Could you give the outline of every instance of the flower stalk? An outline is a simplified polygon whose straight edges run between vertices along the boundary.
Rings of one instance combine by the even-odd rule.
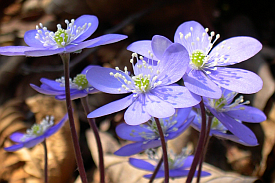
[[[46,138],[42,143],[42,144],[44,148],[44,183],[48,183],[48,158],[47,151]]]
[[[99,134],[98,129],[95,122],[94,118],[87,118],[91,128],[93,130],[97,145],[98,149],[99,161],[100,179],[100,183],[105,183],[105,174],[104,163],[103,150],[102,145]],[[87,115],[91,112],[88,103],[88,97],[83,97],[85,98],[81,98],[81,102],[83,107],[86,114]]]
[[[156,175],[158,172],[163,162],[163,156],[162,156],[157,165],[149,181],[149,183],[153,183],[154,179],[155,179]]]
[[[203,148],[205,140],[206,128],[206,114],[204,105],[203,100],[200,103],[201,114],[202,118],[201,127],[201,131],[200,135],[199,140],[192,164],[187,178],[186,183],[191,183],[195,173],[196,169],[201,157],[201,155],[203,152]]]
[[[163,157],[164,168],[165,176],[164,183],[168,183],[169,181],[169,165],[167,153],[167,149],[165,140],[163,132],[161,126],[160,122],[158,118],[154,118],[156,122],[156,124],[159,132],[162,148],[163,154],[162,158]]]
[[[200,181],[201,174],[203,161],[204,161],[206,152],[208,145],[210,137],[209,135],[210,133],[212,122],[213,116],[208,116],[208,120],[206,132],[205,137],[204,145],[203,150],[203,154],[202,152],[201,158],[199,164],[197,178],[197,183],[201,182]]]
[[[88,183],[83,161],[79,144],[76,130],[74,122],[72,104],[70,94],[69,76],[70,74],[69,67],[70,57],[70,53],[69,53],[60,54],[60,55],[63,62],[64,68],[65,85],[66,101],[67,108],[70,126],[71,133],[73,142],[76,159],[77,164],[79,171],[80,176],[83,183]]]

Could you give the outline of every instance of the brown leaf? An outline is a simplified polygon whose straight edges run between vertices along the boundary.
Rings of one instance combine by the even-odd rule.
[[[109,134],[105,132],[101,132],[100,135],[102,141],[104,152],[106,174],[107,182],[114,183],[147,183],[148,179],[143,178],[143,175],[147,174],[152,172],[137,169],[131,166],[128,162],[128,157],[120,157],[112,154],[117,150],[120,146],[114,138]],[[252,183],[256,178],[242,176],[236,173],[231,173],[225,172],[215,167],[205,163],[203,166],[203,170],[211,173],[212,175],[208,177],[201,178],[201,183],[215,183],[217,182],[230,183],[234,182],[239,183]],[[91,152],[95,162],[98,166],[98,159],[97,148],[94,136],[92,130],[88,130],[86,135]],[[175,179],[170,179],[170,183],[181,183],[186,181],[186,178],[179,178]],[[147,159],[147,155],[142,154],[131,156],[140,159]],[[159,183],[163,182],[163,179],[157,179],[153,182]],[[96,183],[100,181],[94,180],[93,183]],[[193,182],[196,182],[196,179],[194,177]],[[76,181],[75,183],[80,183]]]
[[[0,162],[4,162],[0,164],[0,177],[4,180],[17,183],[25,182],[40,183],[44,178],[44,150],[43,145],[39,144],[30,149],[24,148],[14,152],[8,152],[4,151],[3,147],[7,147],[15,144],[7,137],[16,131],[24,131],[30,127],[23,122],[25,111],[22,111],[24,102],[13,102],[15,101],[6,103],[0,110],[0,120],[4,122],[0,126],[0,131],[2,143],[0,151]],[[62,183],[71,181],[73,173],[75,170],[75,161],[73,147],[71,139],[70,128],[69,124],[67,121],[64,126],[56,133],[46,140],[48,149],[48,162],[49,182]],[[66,112],[65,101],[58,101],[52,97],[49,97],[41,95],[37,95],[26,100],[27,105],[35,115],[35,120],[38,124],[46,115],[53,115],[55,118],[55,123],[61,120]],[[75,122],[77,130],[79,132],[78,117],[75,113]]]

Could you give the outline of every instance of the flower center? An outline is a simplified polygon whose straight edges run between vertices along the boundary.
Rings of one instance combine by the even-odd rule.
[[[87,88],[90,87],[90,86],[86,78],[86,75],[82,74],[78,74],[74,79],[73,77],[73,81],[70,77],[69,80],[70,88],[73,89],[75,89],[82,90]],[[65,87],[65,79],[66,78],[62,77],[55,80],[58,84],[59,82],[61,87]]]
[[[153,65],[154,60],[152,59],[153,60],[148,59],[146,62],[141,55],[138,59],[138,57],[137,53],[133,53],[130,62],[133,66],[134,72],[135,75],[131,76],[129,74],[128,69],[125,65],[124,70],[124,71],[121,70],[117,67],[115,68],[117,72],[116,73],[110,72],[109,74],[117,79],[122,84],[118,91],[121,91],[123,87],[123,89],[130,92],[134,93],[135,98],[138,94],[147,92],[152,89],[153,89],[158,86],[162,83],[159,79],[158,81],[158,75],[161,73],[158,69],[160,61]],[[134,59],[136,58],[137,62],[134,66]],[[152,57],[153,59],[153,54]]]
[[[213,129],[217,128],[220,123],[219,121],[215,116],[212,121],[211,128]]]
[[[191,61],[193,65],[197,68],[201,68],[203,66],[204,62],[206,56],[205,55],[202,51],[198,50],[197,50],[193,52],[191,56]]]
[[[82,74],[78,74],[73,80],[73,84],[74,82],[78,87],[79,88],[83,89],[87,88],[89,84],[86,78],[86,75]]]
[[[134,80],[136,86],[141,90],[145,91],[145,92],[149,90],[150,88],[150,81],[148,77],[148,76],[139,75],[131,78]]]
[[[35,135],[37,135],[37,136],[42,134],[41,126],[37,124],[34,124],[31,128],[32,133]]]
[[[52,125],[53,127],[54,121],[53,123],[54,117],[52,116],[45,116],[47,117],[43,119],[40,124],[35,124],[30,128],[32,129],[27,129],[26,134],[19,140],[23,142],[27,140],[28,139],[43,135],[47,129],[49,129]]]
[[[74,44],[76,43],[71,43],[88,30],[91,25],[91,23],[84,23],[83,26],[78,26],[74,25],[75,20],[73,18],[70,23],[68,20],[64,20],[67,26],[67,28],[63,30],[60,24],[57,25],[57,30],[55,33],[51,31],[47,30],[47,27],[44,27],[42,23],[36,26],[37,33],[36,34],[35,39],[39,40],[43,45],[44,47],[48,47],[61,48],[66,46],[70,44]]]
[[[223,96],[219,99],[211,99],[209,98],[207,103],[213,108],[219,112],[225,112],[233,110],[244,110],[244,107],[241,105],[245,105],[250,103],[250,101],[244,101],[244,100],[243,96],[238,96],[240,97],[236,98],[234,102],[230,103],[228,103],[234,99],[234,97],[239,93],[233,92],[231,92],[226,95],[227,96],[221,95]],[[240,107],[237,107],[238,106]]]
[[[214,101],[214,107],[216,110],[220,110],[225,106],[227,102],[225,98],[223,96],[219,99],[213,99]]]
[[[54,39],[59,46],[60,47],[64,47],[68,40],[69,36],[67,32],[63,29],[59,29],[59,30],[55,32],[54,37]]]

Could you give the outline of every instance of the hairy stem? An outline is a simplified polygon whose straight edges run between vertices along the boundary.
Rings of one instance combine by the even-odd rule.
[[[47,151],[46,138],[42,143],[42,144],[44,148],[44,161],[45,159],[44,164],[44,183],[48,183],[48,155]]]
[[[92,129],[93,130],[97,145],[98,149],[99,161],[100,179],[100,183],[105,183],[105,174],[104,163],[103,150],[99,134],[98,129],[95,122],[94,118],[87,118],[88,122],[89,122],[90,126]],[[84,97],[86,98],[81,98],[81,102],[83,107],[86,114],[87,116],[90,112],[90,109],[88,103],[88,97]]]
[[[162,156],[157,165],[149,181],[149,183],[153,183],[154,180],[156,175],[160,168],[162,164],[163,160],[163,156]]]
[[[208,120],[206,132],[205,137],[203,152],[200,159],[198,171],[197,178],[197,183],[201,182],[200,181],[201,173],[202,169],[202,165],[204,160],[208,145],[210,137],[209,135],[211,128],[213,116],[208,116]]]
[[[60,54],[61,57],[63,62],[64,68],[65,85],[66,101],[67,108],[69,120],[70,128],[73,142],[76,160],[80,176],[83,183],[88,183],[83,161],[81,154],[80,146],[79,143],[75,126],[73,115],[72,102],[71,103],[70,88],[69,77],[70,73],[69,68],[70,57],[70,53],[63,53],[65,54]]]
[[[164,183],[168,183],[169,181],[169,166],[167,153],[167,149],[165,140],[164,135],[162,130],[161,125],[158,118],[155,118],[156,123],[159,133],[162,147],[163,155],[164,170],[165,176]]]
[[[186,182],[187,183],[191,183],[193,178],[198,164],[201,157],[201,155],[203,152],[204,141],[206,132],[206,117],[205,108],[203,102],[203,98],[200,103],[201,114],[202,118],[201,127],[201,132],[199,137],[199,141],[197,146],[193,161],[190,169],[188,175]]]

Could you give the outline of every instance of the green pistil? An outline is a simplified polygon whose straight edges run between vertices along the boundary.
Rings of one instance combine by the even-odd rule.
[[[204,53],[199,50],[195,51],[194,51],[191,56],[191,60],[194,65],[199,68],[203,65],[205,56]]]
[[[78,74],[73,80],[73,84],[74,82],[79,88],[84,89],[88,87],[88,82],[86,78],[86,75],[82,74]]]
[[[214,130],[217,126],[218,128],[219,123],[220,123],[218,119],[215,117],[214,117],[212,121],[211,128],[214,128]]]
[[[41,131],[42,133],[44,132],[42,131],[41,130],[41,126],[38,124],[34,124],[31,128],[33,134],[37,136],[41,135]],[[40,132],[39,133],[39,131],[40,131]]]
[[[226,99],[223,97],[219,98],[221,99],[215,100],[214,99],[215,103],[214,106],[216,110],[219,110],[223,108],[226,104],[225,101],[226,103]]]
[[[172,159],[172,158],[168,156],[168,159],[169,169],[173,169],[174,167],[174,159]]]
[[[67,32],[63,29],[60,29],[56,31],[54,37],[54,39],[56,42],[60,47],[64,47],[66,44],[68,40],[68,33],[65,33]]]
[[[143,91],[147,91],[149,88],[150,81],[149,80],[147,77],[139,77],[141,78],[137,78],[133,81],[135,81],[135,85],[139,87],[139,89]]]

